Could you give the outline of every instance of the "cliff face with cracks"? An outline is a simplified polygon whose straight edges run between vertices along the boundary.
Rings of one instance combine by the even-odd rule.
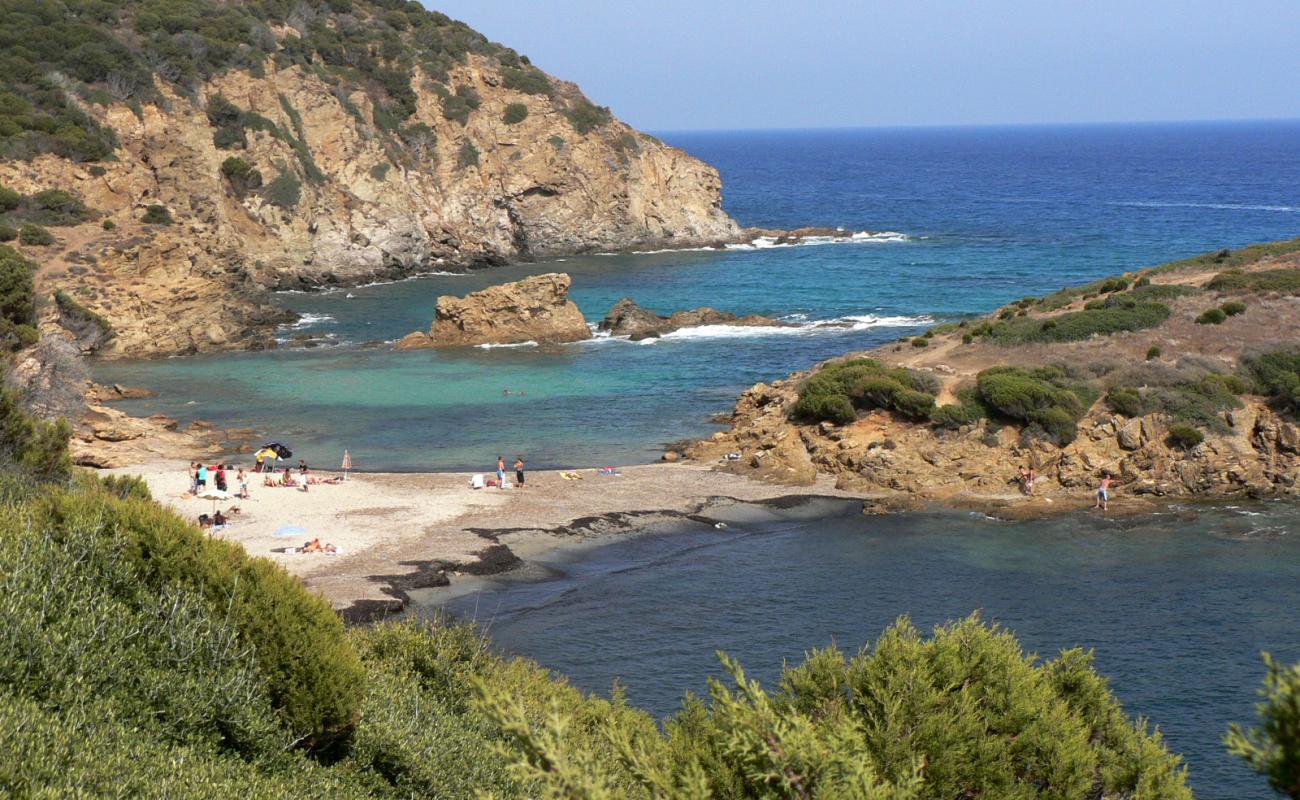
[[[266,290],[346,284],[563,253],[654,246],[696,245],[736,239],[741,231],[720,207],[720,177],[712,167],[634,130],[589,104],[575,85],[550,78],[550,93],[538,94],[507,88],[499,61],[490,55],[470,54],[437,81],[416,66],[409,75],[415,110],[397,132],[382,130],[373,95],[303,65],[278,67],[272,58],[257,72],[230,69],[200,84],[188,98],[156,78],[157,103],[81,105],[118,138],[115,159],[88,165],[50,155],[0,162],[0,182],[26,195],[53,188],[75,191],[98,216],[79,225],[54,228],[55,246],[24,248],[42,267],[38,282],[46,293],[62,288],[112,323],[116,336],[99,351],[108,355],[152,356],[264,345],[283,314],[270,305]],[[222,149],[213,142],[219,126],[210,113],[218,95],[252,121],[243,128],[245,145]],[[223,163],[236,156],[259,174],[259,188],[223,172]],[[153,203],[167,208],[172,224],[145,224],[139,220]],[[463,114],[447,111],[461,96],[472,98],[473,108]],[[284,27],[271,29],[282,41],[298,34]]]

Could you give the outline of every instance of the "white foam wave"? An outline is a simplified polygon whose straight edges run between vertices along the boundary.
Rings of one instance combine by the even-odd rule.
[[[514,348],[537,347],[539,342],[529,340],[524,342],[500,344],[494,343],[485,343],[474,346],[486,350],[502,348]]]
[[[327,314],[302,313],[297,321],[285,327],[284,330],[300,330],[302,329],[334,322],[336,318]]]
[[[647,345],[663,340],[680,340],[718,338],[755,338],[759,337],[820,335],[860,331],[880,327],[912,327],[931,324],[935,321],[929,316],[876,315],[868,314],[841,317],[827,320],[819,320],[786,326],[746,326],[721,324],[699,326],[679,329],[657,338],[642,339],[636,344]],[[795,321],[789,317],[785,321]]]
[[[1246,211],[1259,211],[1289,213],[1300,213],[1300,207],[1285,205],[1253,204],[1237,203],[1208,203],[1165,201],[1115,201],[1108,204],[1118,206],[1144,208],[1199,208],[1219,210]]]
[[[846,236],[841,235],[807,236],[791,242],[779,242],[777,237],[761,236],[750,241],[725,244],[721,247],[713,246],[704,247],[668,248],[629,251],[633,255],[645,255],[690,252],[740,251],[833,244],[895,243],[911,241],[911,237],[903,233],[890,231],[880,232],[858,231]],[[629,254],[617,252],[597,252],[596,256],[614,256]]]

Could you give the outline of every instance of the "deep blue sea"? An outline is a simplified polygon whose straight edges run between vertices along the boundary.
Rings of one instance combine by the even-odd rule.
[[[724,179],[724,206],[745,226],[831,225],[855,231],[893,232],[849,244],[634,255],[594,255],[319,294],[282,294],[283,304],[305,315],[295,332],[329,336],[330,347],[98,365],[99,379],[155,388],[158,398],[126,404],[126,409],[259,429],[288,442],[315,464],[332,464],[347,447],[360,468],[396,470],[484,468],[500,453],[523,454],[536,468],[651,461],[667,441],[710,433],[709,416],[728,410],[739,391],[852,349],[879,344],[945,319],[986,311],[1015,298],[1216,248],[1300,235],[1300,122],[1267,123],[695,133],[663,133],[662,138],[717,166]],[[715,329],[688,331],[649,344],[602,339],[555,348],[508,348],[394,353],[368,345],[429,327],[436,297],[557,269],[573,275],[573,296],[591,322],[598,321],[623,295],[664,313],[705,304],[741,314],[760,313],[803,323],[794,331]]]

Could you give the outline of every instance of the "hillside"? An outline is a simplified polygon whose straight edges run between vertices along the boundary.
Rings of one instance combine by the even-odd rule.
[[[739,399],[728,430],[689,448],[688,455],[728,470],[792,484],[808,484],[819,472],[836,476],[838,486],[880,499],[885,505],[935,499],[988,506],[1023,500],[1016,482],[1021,468],[1039,473],[1030,508],[1055,499],[1055,508],[1088,501],[1102,474],[1114,475],[1122,493],[1154,496],[1296,496],[1300,484],[1300,239],[1216,253],[1128,273],[1038,298],[1023,298],[986,317],[938,326],[920,335],[864,353],[849,354],[772,384],[757,384]]]
[[[570,252],[712,243],[736,238],[741,231],[722,210],[716,170],[622,123],[571,84],[545,74],[525,57],[418,3],[389,0],[271,0],[237,3],[214,0],[2,0],[0,9],[0,235],[41,265],[38,283],[45,297],[59,289],[110,323],[113,336],[78,334],[83,349],[111,355],[160,355],[262,345],[284,315],[267,303],[266,290],[344,284]],[[69,321],[51,305],[43,323]]]

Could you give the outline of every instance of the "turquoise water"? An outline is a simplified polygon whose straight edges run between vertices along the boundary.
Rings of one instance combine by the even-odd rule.
[[[452,600],[447,609],[486,625],[497,647],[529,656],[569,677],[580,688],[607,694],[616,679],[633,703],[662,716],[675,711],[684,692],[706,693],[706,676],[723,676],[713,654],[719,648],[740,659],[749,673],[772,687],[784,658],[797,663],[807,649],[835,643],[850,652],[873,640],[900,615],[909,615],[922,630],[977,611],[1015,631],[1027,650],[1049,657],[1073,645],[1095,649],[1096,664],[1131,714],[1149,717],[1190,765],[1190,783],[1202,800],[1248,800],[1274,797],[1263,780],[1222,750],[1221,739],[1229,722],[1250,722],[1263,669],[1258,653],[1265,649],[1288,661],[1300,660],[1300,507],[1284,504],[1182,510],[1120,521],[1081,513],[1043,522],[1005,524],[974,514],[939,512],[864,517],[857,505],[835,503],[775,512],[740,507],[725,531],[693,523],[541,561],[545,579],[497,578],[481,591]]]
[[[727,209],[743,224],[784,227],[812,224],[897,233],[856,243],[709,252],[590,256],[313,295],[280,294],[282,304],[305,315],[296,331],[328,336],[330,347],[97,365],[99,379],[154,388],[160,397],[124,404],[125,409],[260,429],[291,444],[314,463],[330,464],[348,447],[361,469],[483,468],[500,453],[523,454],[537,467],[639,462],[656,458],[665,442],[710,433],[709,417],[729,409],[738,391],[849,350],[877,345],[940,321],[989,310],[1011,299],[1215,248],[1300,234],[1300,122],[1228,124],[664,134],[664,138],[720,167]],[[554,269],[573,275],[573,296],[590,321],[597,322],[622,295],[664,312],[707,304],[728,311],[778,316],[803,325],[791,331],[695,330],[648,345],[602,339],[563,347],[394,353],[374,345],[429,326],[437,294],[456,294]]]

